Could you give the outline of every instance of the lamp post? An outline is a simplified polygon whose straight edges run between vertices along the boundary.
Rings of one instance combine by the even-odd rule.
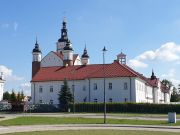
[[[102,51],[103,51],[103,69],[104,83],[104,124],[106,124],[106,97],[105,84],[105,52],[107,51],[105,47],[105,45]]]
[[[74,80],[75,74],[74,76],[75,72],[75,68],[74,70],[75,66],[74,68],[74,62],[73,65],[73,113],[75,113],[75,89]]]

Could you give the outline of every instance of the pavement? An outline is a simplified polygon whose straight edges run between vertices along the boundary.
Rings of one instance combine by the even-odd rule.
[[[47,131],[64,130],[133,130],[154,131],[173,132],[180,132],[180,126],[173,126],[175,127],[169,126],[153,126],[135,125],[129,125],[111,124],[66,124],[64,125],[39,125],[21,126],[0,126],[0,134],[12,133],[19,132],[24,132],[41,131]]]

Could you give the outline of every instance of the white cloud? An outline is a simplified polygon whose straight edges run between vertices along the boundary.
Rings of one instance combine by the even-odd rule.
[[[167,72],[169,73],[163,74],[160,76],[164,79],[166,79],[172,82],[173,84],[174,85],[177,87],[179,83],[180,85],[180,80],[176,78],[177,76],[176,77],[177,74],[175,69],[171,69]]]
[[[18,27],[18,23],[16,22],[14,22],[13,25],[14,31],[17,31]]]
[[[25,95],[31,95],[31,86],[30,82],[26,82],[21,84],[20,85],[21,90],[23,90]]]
[[[138,68],[144,68],[148,67],[148,65],[138,60],[134,59],[130,60],[129,61],[130,66]]]
[[[24,79],[23,77],[20,77],[16,75],[14,75],[12,69],[10,69],[3,65],[0,65],[0,74],[2,71],[5,80],[9,82],[11,82],[20,81]]]
[[[153,50],[146,51],[133,59],[129,61],[129,64],[133,67],[139,68],[138,67],[142,68],[146,68],[148,65],[143,61],[156,61],[154,60],[165,62],[176,62],[180,61],[180,45],[177,44],[173,42],[169,42],[165,44],[164,44],[159,48],[153,51]],[[140,65],[144,65],[145,66],[140,66],[136,63],[142,63],[144,64],[140,64]]]

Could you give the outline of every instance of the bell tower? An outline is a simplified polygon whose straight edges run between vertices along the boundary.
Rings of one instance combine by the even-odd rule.
[[[39,45],[37,41],[37,37],[36,40],[35,46],[32,52],[32,57],[33,55],[32,60],[32,77],[34,77],[34,76],[38,71],[40,69],[40,65],[42,57],[42,53],[39,47]]]
[[[65,47],[68,40],[68,36],[67,31],[68,31],[66,27],[66,22],[65,17],[62,23],[61,36],[57,43],[57,52],[62,53],[64,47]]]
[[[68,40],[65,47],[64,47],[62,51],[63,57],[63,65],[66,66],[72,66],[73,64],[73,47],[72,49],[70,40]]]
[[[121,53],[117,55],[117,62],[118,60],[120,64],[126,64],[126,56],[121,50]]]
[[[89,56],[87,52],[86,46],[85,46],[83,54],[81,58],[82,64],[82,65],[86,65],[89,64]]]

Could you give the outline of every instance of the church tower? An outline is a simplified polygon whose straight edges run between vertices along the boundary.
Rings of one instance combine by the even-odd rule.
[[[68,36],[67,31],[68,31],[66,27],[66,23],[65,18],[62,23],[61,36],[57,43],[57,52],[63,53],[62,52],[64,47],[65,47],[68,40]]]
[[[34,76],[38,71],[40,69],[40,65],[42,57],[42,55],[41,51],[39,47],[39,45],[37,41],[37,37],[36,39],[35,48],[33,49],[32,54],[33,57],[32,60],[33,58],[32,63],[32,77],[34,77]]]
[[[81,58],[82,65],[86,65],[89,64],[89,56],[87,52],[86,46],[85,46],[83,54]]]
[[[152,71],[151,80],[157,79],[156,78],[156,77],[153,70]]]
[[[0,78],[0,101],[3,100],[3,93],[5,80],[3,78],[3,73],[1,71]]]
[[[72,49],[70,40],[68,40],[65,47],[64,47],[62,51],[63,57],[63,65],[66,66],[72,66],[73,64],[73,47]]]
[[[123,52],[122,54],[122,50],[121,53],[117,55],[117,62],[118,60],[120,64],[126,64],[126,56]]]

